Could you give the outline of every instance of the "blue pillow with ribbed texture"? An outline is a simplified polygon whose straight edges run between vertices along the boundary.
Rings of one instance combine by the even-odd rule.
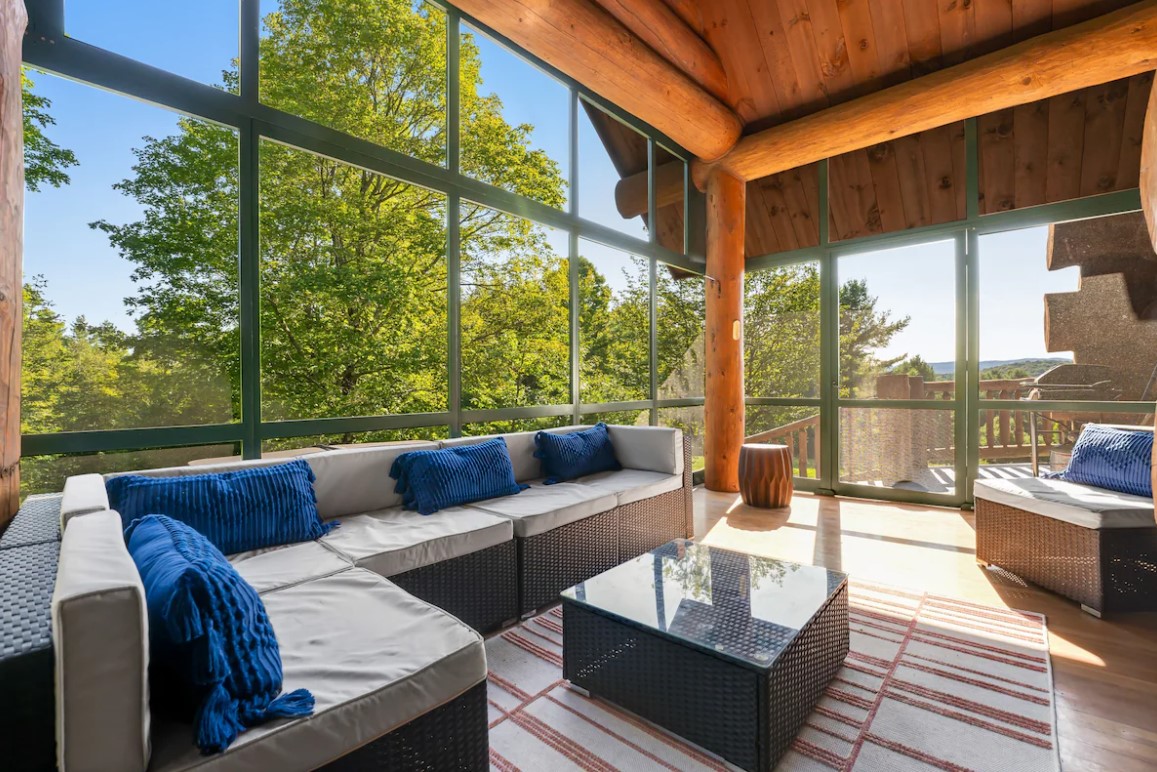
[[[1153,497],[1151,476],[1154,436],[1152,432],[1123,429],[1088,423],[1083,429],[1074,446],[1070,460],[1065,470],[1045,476],[1145,497]]]
[[[224,751],[241,732],[275,718],[311,715],[315,699],[305,688],[281,695],[283,674],[278,642],[261,599],[214,545],[190,526],[163,515],[150,515],[134,521],[125,532],[128,549],[143,580],[149,621],[150,690],[154,709],[193,722],[197,746],[206,754]]]
[[[430,515],[442,509],[482,500],[516,494],[529,486],[521,485],[515,480],[512,463],[505,440],[500,437],[476,444],[433,450],[413,451],[399,455],[391,467],[390,476],[397,481],[395,491],[403,496],[403,508],[417,511],[423,515]]]
[[[125,525],[146,515],[161,514],[188,524],[208,538],[210,542],[225,554],[317,539],[336,526],[336,522],[324,524],[317,510],[313,470],[303,459],[287,463],[228,472],[166,477],[127,475],[111,478],[105,482],[111,509],[119,512]]]
[[[546,485],[552,484],[604,471],[616,471],[622,468],[615,455],[606,424],[601,422],[589,429],[561,434],[540,431],[535,436],[536,451],[534,455],[541,460]]]

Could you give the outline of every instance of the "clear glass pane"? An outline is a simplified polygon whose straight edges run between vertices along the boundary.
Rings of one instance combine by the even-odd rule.
[[[1037,472],[1062,471],[1068,463],[1072,448],[1084,426],[1090,423],[1153,427],[1153,414],[1135,414],[1107,411],[1016,410],[1012,411],[989,410],[979,410],[979,478],[1020,478],[1033,476],[1033,457],[1037,458]]]
[[[62,491],[67,477],[82,474],[119,472],[173,467],[212,461],[223,462],[236,459],[239,455],[239,447],[234,444],[221,444],[189,447],[62,455],[30,456],[21,459],[21,496]]]
[[[468,25],[463,25],[460,54],[461,171],[467,175],[563,210],[568,200],[570,145],[569,135],[570,93],[567,87]]]
[[[956,487],[954,432],[954,412],[948,410],[855,408],[841,408],[839,412],[839,478],[841,482],[935,493],[954,494]]]
[[[445,12],[427,3],[393,0],[371,3],[319,3],[302,0],[261,0],[260,100],[271,106],[433,164],[446,164],[446,49],[447,29]]]
[[[748,273],[745,278],[744,353],[744,369],[746,394],[753,397],[818,397],[820,385],[820,279],[818,262],[809,262],[786,267]]]
[[[820,447],[820,409],[815,406],[796,406],[788,407],[747,405],[746,410],[745,432],[747,436],[745,442],[753,443],[784,445],[791,449],[795,474],[799,477],[818,478],[821,466]]]
[[[32,73],[26,101],[26,178],[27,188],[24,240],[23,433],[36,433],[230,422],[239,416],[238,249],[238,142],[235,130],[183,117],[121,96],[40,73]]]
[[[578,147],[580,164],[578,214],[584,218],[644,240],[648,238],[645,219],[647,211],[647,187],[645,183],[645,174],[647,170],[647,141],[645,137],[585,100],[580,100],[579,112]],[[644,184],[640,188],[636,185],[625,215],[616,203],[616,187],[620,180],[640,173],[644,173]]]
[[[839,395],[846,398],[916,399],[943,398],[945,390],[954,389],[952,382],[956,350],[955,241],[943,241],[840,257],[837,264],[840,287]]]
[[[147,0],[68,0],[65,4],[65,25],[68,36],[84,42],[199,82],[221,87],[236,94],[239,90],[237,72],[239,53],[239,4],[237,0],[203,0],[193,3],[158,2]]]
[[[705,465],[704,435],[705,429],[704,406],[694,406],[692,407],[662,408],[658,409],[658,425],[672,427],[681,429],[686,437],[691,440],[692,465],[693,471],[702,470]]]
[[[658,399],[678,399],[703,396],[705,387],[705,278],[660,264],[657,271],[657,319],[658,371]]]
[[[263,417],[268,420],[436,412],[447,410],[447,292],[445,198],[440,194],[290,147],[261,142],[261,321]]]
[[[650,382],[649,335],[649,268],[644,259],[587,240],[579,240],[580,333],[580,384],[581,402],[590,404],[649,399]]]
[[[520,218],[464,202],[461,227],[461,312],[462,404],[465,409],[488,409],[570,403],[569,283],[568,238],[567,233]]]
[[[1138,212],[981,236],[979,246],[981,398],[1077,400],[1153,400],[1157,395],[1157,256],[1152,249],[1142,213]]]

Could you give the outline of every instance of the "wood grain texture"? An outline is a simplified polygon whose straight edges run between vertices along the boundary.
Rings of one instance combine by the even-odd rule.
[[[461,0],[454,5],[606,99],[659,130],[697,156],[710,159],[719,157],[735,143],[742,127],[737,115],[602,9],[584,0]]]
[[[1067,772],[1143,772],[1157,768],[1157,731],[1153,728],[1157,709],[1157,660],[1152,655],[1157,635],[1157,613],[1120,614],[1099,620],[1083,613],[1075,603],[996,571],[983,569],[975,564],[975,537],[971,512],[795,493],[790,508],[775,512],[747,507],[737,495],[698,490],[694,495],[695,540],[752,554],[822,566],[849,573],[858,581],[933,593],[977,604],[1030,611],[1046,614],[1057,701],[1057,721],[1061,766]]]
[[[748,506],[767,509],[782,508],[790,505],[793,491],[793,468],[791,448],[785,445],[765,444],[744,444],[740,451],[738,476],[741,497]]]
[[[742,338],[745,219],[745,183],[729,175],[717,172],[708,179],[707,196],[706,368],[705,411],[705,483],[710,490],[737,491],[739,450],[744,440],[744,391]]]
[[[22,246],[24,194],[23,130],[21,84],[21,44],[27,20],[24,4],[18,0],[0,0],[0,415],[4,421],[0,434],[0,532],[19,509],[19,464],[21,452],[21,407]]]
[[[705,179],[710,166],[716,166],[741,179],[749,180],[970,117],[990,113],[1149,71],[1157,65],[1157,1],[1145,1],[1061,30],[1057,30],[977,58],[744,137],[731,151],[714,163],[696,162],[694,171],[697,182]],[[967,18],[958,27],[961,36],[969,34]]]
[[[711,94],[724,103],[728,101],[728,80],[719,57],[696,32],[691,29],[670,7],[660,0],[592,0],[600,7],[634,33],[644,42]]]
[[[1157,251],[1157,88],[1150,91],[1144,123],[1139,178],[1139,184],[1142,206],[1152,243]],[[1157,471],[1157,464],[1153,467]]]

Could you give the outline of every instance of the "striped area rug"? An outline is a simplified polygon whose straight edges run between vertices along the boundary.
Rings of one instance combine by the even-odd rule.
[[[1059,769],[1052,676],[1044,617],[1033,613],[986,607],[947,598],[853,582],[850,591],[851,650],[847,660],[778,769],[815,771],[838,770],[915,772],[923,770],[1045,772]],[[502,772],[518,770],[719,770],[732,768],[718,758],[600,700],[586,698],[562,681],[562,611],[556,608],[488,639],[491,766]]]

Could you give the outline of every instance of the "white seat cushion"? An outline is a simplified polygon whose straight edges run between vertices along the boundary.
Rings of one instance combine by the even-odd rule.
[[[684,460],[683,435],[680,429],[667,427],[610,425],[607,430],[617,459],[624,468],[675,474],[683,474]]]
[[[1056,479],[1018,478],[977,480],[974,485],[974,498],[995,502],[1091,529],[1155,527],[1154,500]]]
[[[534,536],[615,508],[618,502],[616,494],[589,486],[572,483],[561,483],[547,486],[535,481],[531,487],[514,495],[487,500],[467,505],[512,521],[514,534],[520,537]]]
[[[353,564],[351,560],[328,549],[315,541],[259,549],[230,555],[228,559],[243,579],[251,585],[259,594],[330,575],[350,568]]]
[[[245,732],[223,753],[203,757],[193,744],[191,725],[167,723],[156,728],[151,770],[227,770],[231,772],[312,769],[325,764],[458,697],[486,678],[486,660],[482,637],[453,617],[414,597],[374,573],[356,568],[324,578],[268,593],[263,600],[280,645],[286,691],[307,687],[315,697],[315,713],[312,717],[274,721]]]
[[[320,539],[323,544],[359,566],[385,577],[395,576],[407,571],[468,554],[512,540],[513,528],[509,520],[473,509],[458,506],[427,516],[397,508],[340,519],[341,526]]]
[[[683,482],[682,475],[632,469],[624,469],[619,471],[603,472],[576,479],[574,483],[589,486],[596,489],[616,494],[619,506],[681,489]]]

